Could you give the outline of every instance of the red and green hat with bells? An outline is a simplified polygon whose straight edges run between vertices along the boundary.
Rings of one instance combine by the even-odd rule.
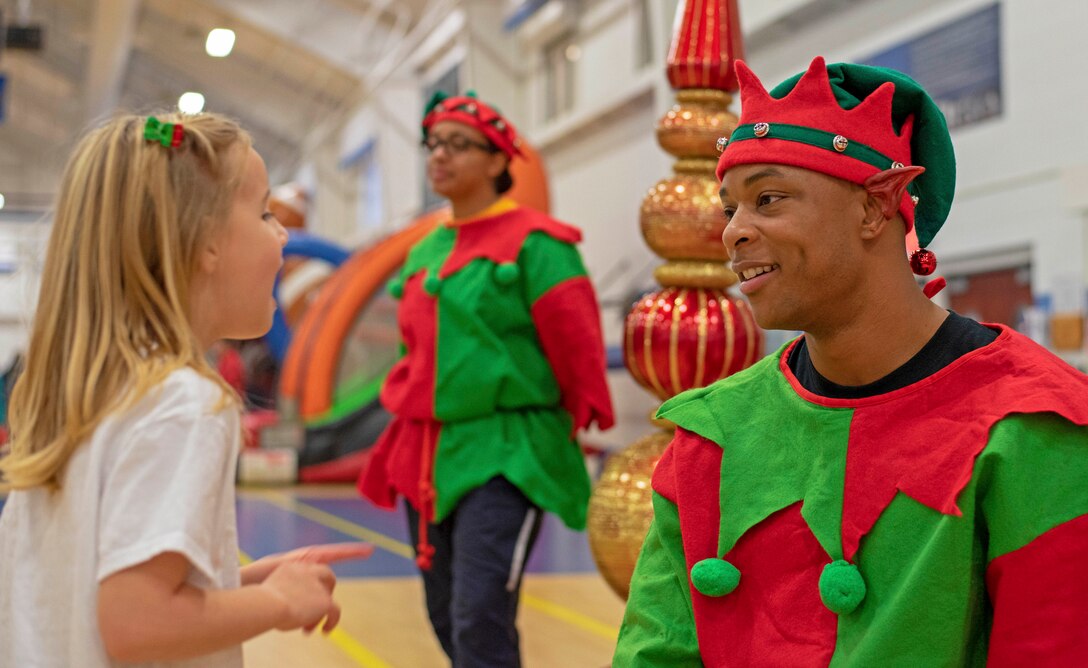
[[[423,139],[427,138],[430,128],[439,121],[454,121],[478,130],[487,138],[489,142],[510,158],[523,155],[520,149],[520,141],[515,127],[501,115],[498,109],[478,99],[474,91],[469,91],[463,96],[451,96],[439,90],[431,98],[425,107],[422,129]]]
[[[923,249],[933,238],[948,217],[955,188],[955,157],[945,117],[927,92],[906,74],[886,68],[845,63],[826,65],[823,57],[816,57],[804,73],[793,76],[768,92],[742,60],[735,63],[742,104],[740,123],[729,138],[719,139],[721,153],[716,172],[719,180],[729,168],[740,164],[767,163],[782,164],[808,169],[861,185],[880,171],[918,165],[926,169],[909,186],[898,208],[908,232],[913,228]],[[912,256],[912,266],[918,274],[929,263]]]

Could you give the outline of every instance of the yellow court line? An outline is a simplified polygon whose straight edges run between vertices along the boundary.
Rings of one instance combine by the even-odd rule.
[[[532,608],[561,620],[590,633],[609,640],[615,642],[618,635],[619,629],[577,612],[565,606],[522,592],[522,601],[527,605]]]
[[[259,492],[252,495],[308,519],[351,536],[366,540],[404,558],[413,559],[414,553],[411,546],[374,531],[358,525],[294,499],[285,494],[273,492]],[[530,595],[522,591],[522,600],[530,607],[590,633],[614,641],[618,634],[618,628],[605,624],[565,606]]]
[[[387,663],[337,626],[325,638],[335,645],[358,665],[364,668],[392,668],[391,664]],[[253,558],[239,548],[238,554],[240,562],[243,566],[253,562]]]
[[[409,559],[414,559],[414,553],[411,546],[374,531],[353,523],[337,516],[293,499],[286,495],[270,492],[258,492],[247,495],[267,502],[300,516],[345,534],[358,538],[399,556]]]

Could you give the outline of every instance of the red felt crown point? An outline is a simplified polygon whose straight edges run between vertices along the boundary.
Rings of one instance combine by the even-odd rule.
[[[737,90],[737,81],[733,66],[736,59],[743,57],[743,43],[736,0],[683,0],[677,10],[676,28],[667,59],[667,74],[670,84],[677,89],[715,89],[730,92]]]
[[[784,98],[776,99],[769,94],[762,83],[743,61],[738,61],[735,66],[743,105],[739,125],[768,123],[773,133],[774,124],[797,125],[821,130],[868,146],[895,161],[908,165],[912,164],[910,147],[913,128],[913,118],[908,118],[899,132],[894,129],[892,107],[895,85],[888,81],[851,109],[844,109],[836,98],[831,85],[824,57],[816,57],[791,91]]]

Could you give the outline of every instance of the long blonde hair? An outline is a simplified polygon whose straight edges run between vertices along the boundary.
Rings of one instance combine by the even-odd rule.
[[[185,115],[166,113],[156,115],[161,122],[184,124],[182,144],[174,149],[143,138],[147,117],[118,116],[84,136],[67,163],[60,188],[24,370],[12,393],[9,416],[12,438],[10,454],[0,461],[4,488],[24,489],[42,485],[56,489],[71,454],[109,414],[129,408],[177,368],[188,366],[220,384],[226,394],[230,391],[207,362],[190,325],[188,313],[190,282],[199,246],[226,217],[240,180],[243,158],[252,140],[235,122],[215,114]]]

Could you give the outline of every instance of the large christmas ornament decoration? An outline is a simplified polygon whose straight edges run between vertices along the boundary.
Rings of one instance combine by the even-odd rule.
[[[637,382],[663,400],[667,399],[685,390],[704,386],[745,368],[757,360],[761,349],[761,335],[746,301],[732,299],[724,290],[698,287],[694,288],[669,287],[645,296],[628,314],[625,325],[624,357],[628,370]]]
[[[746,302],[731,296],[726,289],[738,280],[725,264],[728,258],[722,239],[725,224],[718,195],[719,182],[714,173],[719,153],[718,138],[731,135],[739,120],[728,108],[737,84],[733,61],[742,56],[736,0],[684,0],[678,8],[677,29],[669,53],[667,71],[670,83],[677,89],[677,102],[657,124],[657,138],[662,148],[676,158],[673,174],[654,185],[644,198],[640,212],[640,229],[649,248],[667,261],[653,272],[662,289],[642,297],[625,319],[624,364],[636,381],[663,401],[686,389],[704,386],[749,366],[762,356],[763,341]],[[671,439],[671,424],[610,456],[591,498],[588,513],[588,532],[591,551],[606,581],[623,599],[627,597],[631,575],[652,517],[651,473]]]

